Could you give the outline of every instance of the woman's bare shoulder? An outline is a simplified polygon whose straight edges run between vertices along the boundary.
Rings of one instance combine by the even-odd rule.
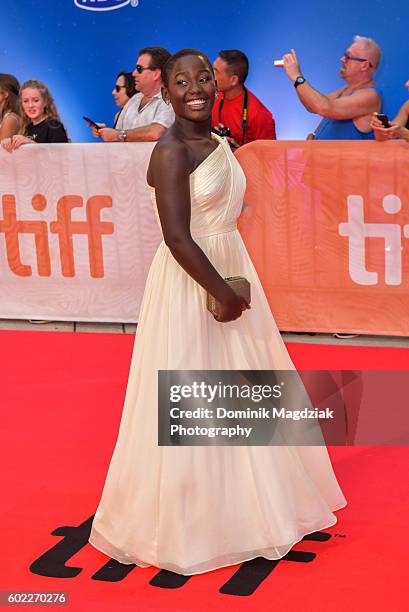
[[[152,157],[165,158],[175,155],[178,157],[189,153],[189,149],[185,142],[176,136],[169,129],[159,140],[156,145],[152,153]]]
[[[4,116],[2,121],[2,125],[11,124],[15,124],[20,125],[21,123],[21,117],[17,114],[13,112],[7,112]]]
[[[8,138],[18,133],[21,127],[21,118],[17,114],[13,112],[8,112],[3,118],[0,122],[0,139]]]
[[[167,132],[157,143],[154,148],[150,159],[147,176],[149,185],[154,186],[155,180],[155,176],[160,172],[161,174],[166,173],[166,174],[185,171],[188,175],[191,170],[192,163],[190,151],[188,147],[182,140]]]

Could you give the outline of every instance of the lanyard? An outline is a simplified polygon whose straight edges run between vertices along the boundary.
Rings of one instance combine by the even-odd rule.
[[[241,145],[245,144],[244,143],[245,132],[248,126],[248,93],[247,89],[243,86],[244,93],[243,97],[242,118],[241,127],[242,125],[242,134]],[[221,100],[219,105],[218,116],[219,123],[223,123],[221,119],[221,113],[224,103],[224,96]]]

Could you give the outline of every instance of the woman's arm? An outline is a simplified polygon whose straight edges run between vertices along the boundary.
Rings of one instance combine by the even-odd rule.
[[[234,292],[219,274],[193,239],[190,232],[191,205],[189,175],[192,169],[192,162],[189,156],[189,152],[183,144],[172,141],[158,145],[152,155],[149,171],[149,175],[155,188],[157,205],[165,243],[178,263],[192,278],[219,301],[223,306],[221,314],[217,320],[226,322],[238,318],[244,309],[249,307],[246,301]]]
[[[393,120],[392,123],[397,125],[400,127],[405,127],[407,122],[408,122],[409,116],[409,99],[401,108],[396,116]]]
[[[21,122],[18,116],[13,113],[10,113],[4,117],[0,129],[0,140],[8,138],[18,133],[20,126]]]
[[[407,101],[401,108],[396,116],[391,123],[391,127],[385,128],[378,118],[376,113],[373,114],[371,121],[371,126],[374,131],[375,140],[382,141],[393,139],[400,139],[409,140],[409,131],[406,127],[409,117],[409,101]]]
[[[22,145],[27,144],[36,144],[34,141],[27,137],[20,134],[18,134],[3,140],[0,143],[3,148],[9,152],[14,151]]]

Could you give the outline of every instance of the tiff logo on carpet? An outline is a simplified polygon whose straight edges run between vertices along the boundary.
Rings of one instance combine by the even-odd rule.
[[[57,578],[75,578],[84,568],[67,566],[66,562],[88,544],[93,518],[93,515],[77,527],[66,526],[55,529],[51,535],[63,536],[63,539],[33,562],[30,567],[31,572],[38,575]],[[260,585],[279,564],[284,561],[307,563],[312,561],[316,558],[316,553],[290,550],[282,559],[272,561],[259,557],[242,564],[228,581],[219,588],[219,593],[238,596],[248,596],[253,594]],[[118,582],[124,579],[137,566],[133,564],[125,565],[111,559],[90,578],[105,582]],[[181,575],[165,570],[160,570],[148,584],[155,587],[173,589],[181,587],[194,577]],[[303,537],[304,541],[326,542],[331,538],[330,534],[323,532],[316,532]]]

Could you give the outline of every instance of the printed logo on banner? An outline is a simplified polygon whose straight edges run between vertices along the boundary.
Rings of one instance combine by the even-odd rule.
[[[372,238],[382,239],[384,243],[385,259],[385,285],[402,285],[402,233],[405,238],[409,238],[409,223],[402,226],[397,223],[371,223],[365,222],[364,213],[364,201],[361,195],[350,195],[347,199],[348,220],[339,224],[339,235],[348,238],[349,273],[351,278],[357,285],[378,285],[378,272],[368,270],[366,266],[366,249],[367,239]],[[400,198],[394,194],[388,194],[383,199],[382,206],[385,213],[394,215],[400,212],[402,204]]]
[[[103,278],[105,274],[104,269],[104,258],[102,236],[114,234],[114,224],[110,221],[102,221],[101,216],[102,209],[112,208],[112,197],[104,195],[95,195],[88,198],[85,207],[85,220],[77,221],[72,219],[73,209],[82,208],[84,203],[82,196],[76,195],[67,195],[59,198],[56,205],[57,219],[49,223],[51,234],[55,234],[58,238],[62,276],[67,277],[76,277],[73,239],[73,235],[83,235],[87,237],[90,273],[92,278]],[[19,237],[25,234],[33,235],[36,255],[38,276],[52,276],[48,226],[46,221],[33,219],[25,220],[19,219],[17,215],[16,198],[15,194],[3,194],[1,199],[3,216],[0,220],[0,235],[4,234],[7,261],[9,268],[16,276],[29,277],[33,275],[32,267],[23,263]],[[32,198],[32,207],[35,211],[42,212],[47,208],[47,198],[42,194],[35,194]]]
[[[133,7],[137,7],[139,4],[139,0],[74,0],[74,4],[78,7],[84,9],[94,11],[109,11],[124,7],[130,4]]]

